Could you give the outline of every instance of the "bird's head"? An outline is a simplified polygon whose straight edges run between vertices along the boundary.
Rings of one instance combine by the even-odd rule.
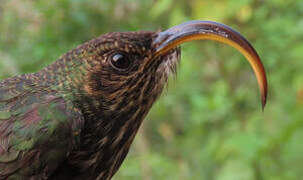
[[[265,71],[261,61],[257,53],[247,40],[237,32],[225,25],[213,22],[205,21],[189,21],[164,31],[154,32],[147,31],[131,32],[118,32],[105,34],[84,44],[64,55],[56,65],[49,66],[57,78],[57,73],[62,72],[62,68],[57,68],[63,61],[65,67],[68,65],[71,68],[64,68],[69,72],[67,76],[59,76],[64,78],[64,83],[74,85],[68,91],[76,91],[76,94],[83,94],[93,98],[95,103],[101,105],[103,113],[116,114],[127,114],[133,118],[140,119],[146,114],[154,102],[161,93],[167,81],[170,74],[174,74],[180,58],[180,50],[179,45],[185,42],[194,40],[205,39],[213,40],[225,43],[237,49],[246,57],[253,69],[258,81],[263,108],[265,106],[267,93],[267,83]],[[136,118],[134,114],[141,115]],[[65,83],[66,80],[73,83]]]
[[[145,31],[109,33],[101,36],[86,43],[75,50],[70,56],[79,56],[85,59],[88,71],[85,75],[85,80],[78,82],[83,83],[85,92],[91,96],[95,96],[103,99],[109,109],[122,109],[132,105],[139,106],[145,105],[150,106],[161,93],[167,81],[169,74],[176,72],[176,68],[180,58],[180,49],[178,46],[184,42],[201,39],[207,39],[219,41],[225,43],[234,47],[242,53],[250,63],[256,75],[261,93],[262,105],[266,104],[267,86],[266,77],[264,68],[257,53],[247,40],[237,32],[226,26],[218,23],[206,21],[191,21],[160,32],[149,32]]]

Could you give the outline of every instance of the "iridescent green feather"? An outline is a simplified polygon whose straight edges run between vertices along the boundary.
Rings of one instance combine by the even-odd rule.
[[[79,139],[78,135],[81,130],[83,121],[81,113],[77,110],[73,108],[72,104],[65,100],[58,93],[48,90],[35,89],[35,84],[25,83],[27,79],[20,84],[20,78],[0,83],[1,98],[0,99],[0,150],[0,179],[4,179],[14,172],[14,176],[8,177],[11,179],[30,177],[35,177],[39,179],[50,175],[58,166],[71,150],[77,146]]]

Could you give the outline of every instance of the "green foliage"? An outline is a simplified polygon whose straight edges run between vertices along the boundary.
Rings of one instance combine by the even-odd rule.
[[[151,179],[235,180],[266,179],[270,180],[301,179],[303,175],[302,167],[303,161],[303,146],[301,142],[303,135],[303,73],[303,19],[303,0],[272,0],[268,1],[254,0],[223,0],[219,1],[181,0],[177,1],[167,0],[106,0],[102,1],[94,0],[59,0],[43,1],[1,0],[0,7],[0,79],[19,74],[37,71],[52,62],[65,52],[88,40],[107,32],[116,31],[152,30],[164,29],[191,19],[212,20],[224,23],[238,30],[250,40],[260,54],[267,70],[269,81],[269,98],[267,107],[262,114],[256,80],[248,64],[238,52],[228,46],[208,41],[200,41],[183,45],[182,59],[177,78],[171,79],[167,90],[153,108],[143,125],[127,158],[119,172],[114,179]]]

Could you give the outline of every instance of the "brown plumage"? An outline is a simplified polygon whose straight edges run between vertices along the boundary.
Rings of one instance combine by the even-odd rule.
[[[55,62],[39,72],[15,77],[0,82],[0,179],[85,179],[89,180],[98,179],[105,180],[110,179],[116,173],[127,154],[134,138],[144,118],[164,88],[170,74],[174,74],[180,58],[180,50],[177,46],[186,41],[198,39],[212,39],[232,45],[245,55],[250,62],[257,76],[262,96],[262,104],[265,105],[267,90],[266,78],[264,69],[257,54],[250,44],[239,34],[226,26],[212,22],[200,21],[192,21],[161,32],[149,32],[145,31],[116,33],[108,33],[90,41],[72,50],[61,57]]]

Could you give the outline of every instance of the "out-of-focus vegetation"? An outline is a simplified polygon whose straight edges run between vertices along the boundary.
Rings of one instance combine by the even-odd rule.
[[[171,79],[168,89],[151,110],[133,144],[131,151],[115,179],[131,180],[138,179],[150,180],[155,179],[174,180],[178,179],[233,180],[292,180],[302,179],[303,175],[303,20],[303,0],[222,0],[218,1],[208,0],[89,0],[84,1],[76,0],[0,0],[0,79],[19,74],[37,71],[57,59],[60,55],[82,43],[104,33],[114,31],[155,30],[164,29],[188,20],[212,20],[224,23],[238,30],[251,41],[259,53],[267,70],[269,82],[269,98],[267,108],[262,113],[257,83],[252,71],[245,59],[235,50],[228,46],[209,41],[199,41],[183,45],[182,60],[177,79]]]

